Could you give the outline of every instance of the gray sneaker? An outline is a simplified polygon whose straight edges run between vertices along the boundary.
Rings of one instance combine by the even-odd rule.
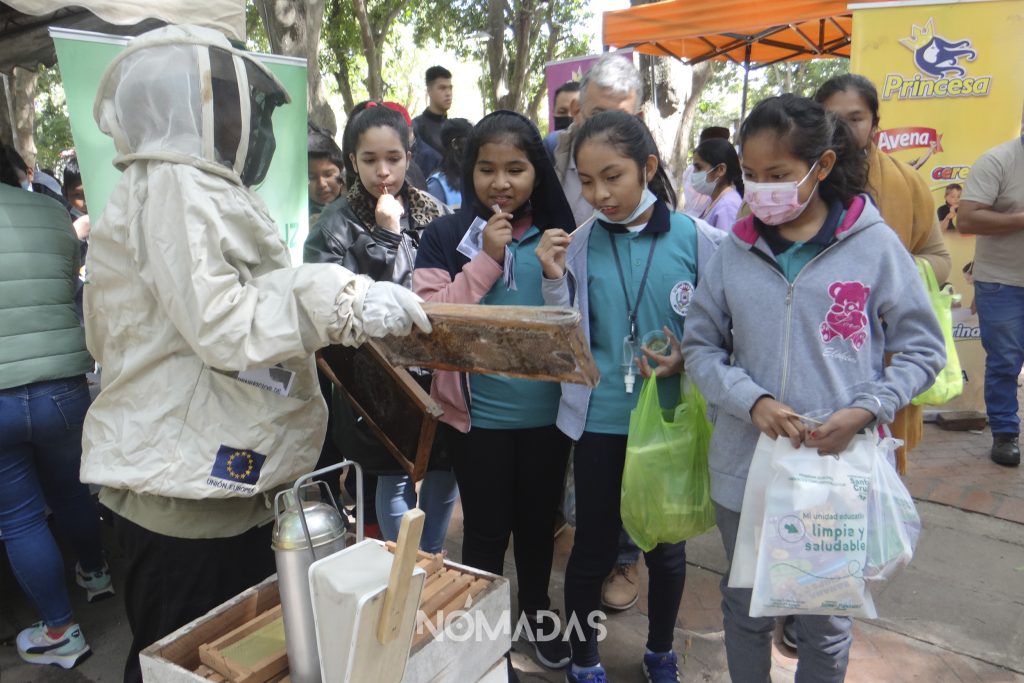
[[[76,564],[76,584],[85,589],[87,594],[87,600],[91,603],[114,595],[115,592],[113,588],[109,570],[106,564],[99,570],[95,572],[87,572],[83,570],[80,564]]]

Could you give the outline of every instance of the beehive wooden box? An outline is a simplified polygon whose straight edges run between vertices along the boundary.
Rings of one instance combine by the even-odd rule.
[[[475,632],[468,638],[465,631],[454,627],[414,644],[402,683],[502,683],[506,681],[504,655],[511,648],[510,591],[507,579],[446,560],[443,568],[490,581],[489,585],[475,597],[472,605],[466,611],[466,622]],[[146,683],[211,683],[199,658],[199,646],[235,629],[280,603],[276,575],[249,589],[203,616],[144,649],[140,655],[143,678]],[[287,683],[288,678],[280,678],[278,683]]]

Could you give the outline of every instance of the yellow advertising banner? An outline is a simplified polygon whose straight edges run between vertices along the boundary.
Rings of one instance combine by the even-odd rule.
[[[954,185],[963,185],[975,160],[987,150],[1020,134],[1024,97],[1024,0],[954,1],[946,2],[891,2],[854,5],[851,71],[868,77],[877,86],[880,99],[880,121],[876,141],[880,149],[918,168],[932,190],[939,216],[945,216],[946,193],[957,196]],[[962,297],[960,307],[954,310],[954,337],[965,376],[964,394],[941,409],[984,411],[984,353],[981,347],[977,315],[972,313],[973,289],[964,271],[974,258],[974,237],[957,233],[954,216],[943,233],[954,264],[949,282]]]

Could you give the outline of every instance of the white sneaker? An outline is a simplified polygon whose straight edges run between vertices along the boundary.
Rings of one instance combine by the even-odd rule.
[[[115,594],[107,565],[105,563],[102,569],[96,572],[87,572],[83,570],[80,564],[76,564],[76,583],[86,590],[88,602],[92,603]]]
[[[60,638],[50,639],[44,622],[40,622],[20,632],[16,642],[18,653],[24,661],[36,664],[54,664],[66,669],[71,669],[90,655],[91,651],[82,634],[78,624],[70,624]]]

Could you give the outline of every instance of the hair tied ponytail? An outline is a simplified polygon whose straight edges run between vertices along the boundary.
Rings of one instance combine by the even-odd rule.
[[[644,122],[636,116],[618,110],[599,113],[586,121],[577,133],[574,143],[574,159],[578,158],[579,150],[587,141],[602,142],[616,149],[619,153],[635,162],[642,176],[645,172],[648,158],[653,155],[658,159],[658,169],[646,186],[672,209],[676,206],[677,198],[656,144],[650,131]]]
[[[756,105],[741,126],[739,139],[741,149],[750,137],[766,131],[778,139],[788,150],[791,156],[812,165],[822,158],[825,152],[831,150],[836,154],[836,162],[828,176],[819,183],[819,194],[827,202],[839,201],[845,205],[855,196],[863,192],[867,182],[867,160],[857,145],[852,132],[841,118],[828,112],[818,103],[811,99],[790,94],[764,99]]]

